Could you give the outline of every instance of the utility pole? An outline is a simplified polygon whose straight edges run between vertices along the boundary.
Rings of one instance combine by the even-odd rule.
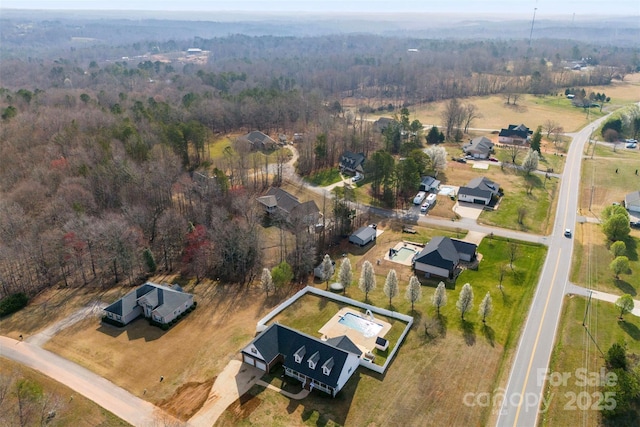
[[[532,35],[534,26],[535,19],[537,8],[538,7],[535,7],[530,31],[529,46],[531,46],[532,39]]]

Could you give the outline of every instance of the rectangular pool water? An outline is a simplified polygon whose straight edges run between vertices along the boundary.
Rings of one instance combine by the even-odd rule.
[[[413,249],[402,247],[396,253],[393,257],[393,260],[396,260],[404,262],[413,257],[416,253]]]
[[[358,331],[362,333],[364,337],[369,338],[377,335],[382,330],[383,326],[379,324],[359,316],[353,313],[347,312],[344,316],[339,319],[338,323],[342,324],[350,328]]]

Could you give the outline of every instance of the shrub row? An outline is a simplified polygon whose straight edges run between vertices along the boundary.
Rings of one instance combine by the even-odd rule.
[[[150,325],[158,327],[165,331],[167,330],[174,325],[180,320],[195,309],[197,305],[197,302],[193,302],[195,303],[184,312],[180,313],[177,317],[167,324],[159,322],[156,321],[150,318],[148,320]]]
[[[26,306],[28,302],[29,298],[23,293],[16,293],[8,296],[0,300],[0,317],[8,315],[18,311]]]
[[[120,327],[126,326],[124,324],[116,320],[110,318],[105,315],[105,316],[102,317],[102,322],[105,323],[115,326]]]

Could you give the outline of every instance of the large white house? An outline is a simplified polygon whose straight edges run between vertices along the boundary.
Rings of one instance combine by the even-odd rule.
[[[241,351],[243,362],[256,367],[268,373],[277,363],[282,363],[286,375],[300,380],[306,390],[318,389],[334,396],[340,391],[359,366],[360,358],[362,351],[346,336],[341,336],[323,341],[275,322],[265,330]]]
[[[143,316],[161,324],[168,324],[182,313],[186,312],[194,303],[192,294],[184,293],[179,285],[166,286],[148,282],[138,288],[128,293],[124,296],[104,309],[105,316],[113,321],[120,323],[124,326],[139,317]]]

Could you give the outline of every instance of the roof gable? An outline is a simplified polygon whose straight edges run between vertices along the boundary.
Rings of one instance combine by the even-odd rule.
[[[344,346],[349,348],[349,341],[356,351],[351,351],[338,347],[327,341],[323,341],[280,324],[275,323],[270,326],[251,343],[264,358],[266,362],[272,361],[279,355],[283,356],[283,365],[300,373],[332,387],[337,387],[340,375],[350,354],[358,357],[363,353],[349,340],[339,342]],[[327,375],[322,368],[324,364],[331,365],[330,371]],[[300,362],[296,362],[296,354],[300,357]],[[249,345],[245,350],[251,347]]]
[[[376,230],[371,227],[367,226],[363,226],[354,232],[352,236],[354,236],[364,241],[365,241],[375,236],[376,236]]]
[[[447,237],[438,236],[431,239],[419,254],[415,257],[415,262],[417,262],[451,270],[459,263],[460,257],[451,239]]]

